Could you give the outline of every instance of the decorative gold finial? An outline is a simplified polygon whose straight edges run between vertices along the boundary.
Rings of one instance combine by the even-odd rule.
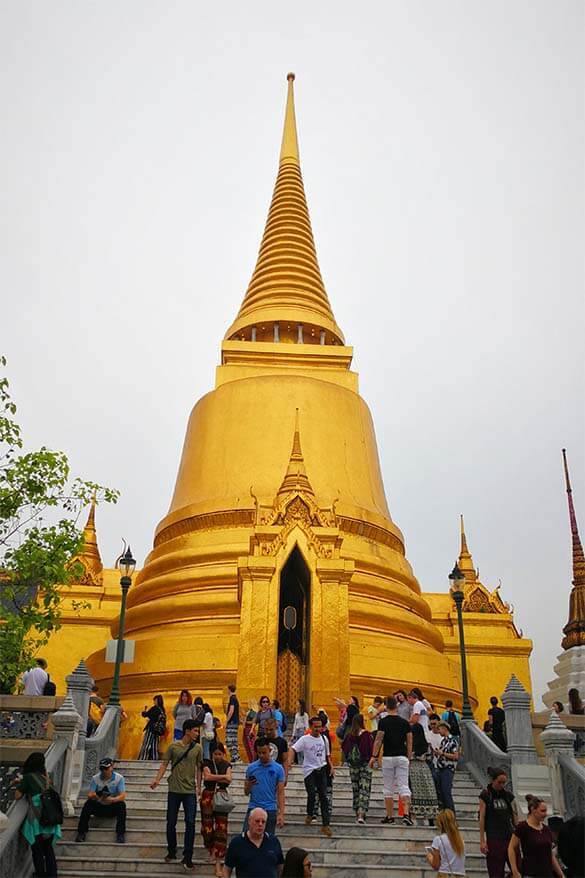
[[[103,566],[97,540],[95,521],[96,499],[94,495],[90,508],[86,524],[83,530],[83,547],[81,551],[73,560],[80,563],[86,572],[83,581],[96,582],[101,578],[101,574],[103,570]]]
[[[464,575],[466,582],[477,582],[477,574],[473,564],[473,560],[468,548],[465,531],[463,514],[460,514],[460,552],[458,562],[458,567]]]
[[[568,503],[572,542],[573,585],[570,596],[569,619],[563,631],[565,635],[562,641],[562,649],[568,649],[572,647],[585,645],[585,557],[579,533],[573,500],[566,453],[566,449],[562,449],[563,462]]]
[[[287,75],[288,86],[283,135],[280,156],[280,163],[286,162],[300,164],[294,100],[294,92],[293,83],[295,79],[294,72]]]
[[[277,495],[277,497],[281,498],[294,491],[300,491],[314,497],[314,492],[307,476],[300,440],[299,410],[297,407],[295,415],[295,425],[292,448],[286,473]]]

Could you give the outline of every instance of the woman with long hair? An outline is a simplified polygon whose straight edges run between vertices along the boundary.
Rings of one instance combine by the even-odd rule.
[[[528,814],[527,819],[517,824],[511,837],[508,849],[508,856],[513,878],[521,878],[521,876],[555,876],[563,878],[563,872],[553,851],[553,836],[551,830],[544,822],[547,816],[547,805],[543,800],[535,796],[529,794],[525,796],[528,807]],[[521,867],[519,863],[519,853],[521,857]]]
[[[312,871],[312,866],[308,852],[300,847],[293,847],[288,850],[285,859],[282,874],[282,878],[310,878]]]
[[[153,697],[153,706],[148,708],[146,704],[141,716],[147,719],[147,723],[144,729],[144,734],[142,743],[138,758],[140,760],[159,760],[159,746],[160,738],[165,734],[166,728],[166,715],[164,704],[163,696],[159,694]]]
[[[465,876],[465,846],[457,824],[454,812],[450,808],[439,812],[436,818],[436,825],[440,835],[435,836],[429,849],[427,849],[426,858],[433,869],[439,873],[439,878],[447,878],[451,876]]]
[[[48,826],[40,823],[42,805],[41,800],[41,794],[52,785],[46,769],[44,753],[39,752],[32,752],[22,766],[22,778],[16,787],[15,796],[17,800],[26,796],[29,806],[27,816],[22,825],[22,833],[31,847],[35,876],[49,876],[53,878],[58,875],[54,845],[61,836],[61,828],[59,824]]]
[[[413,738],[413,756],[409,768],[409,782],[411,790],[410,816],[419,819],[428,821],[431,827],[434,823],[439,809],[437,793],[431,769],[432,755],[430,746],[425,736],[423,728],[419,723],[415,723],[410,726]]]
[[[257,702],[253,699],[248,702],[248,710],[244,719],[242,738],[249,764],[255,760],[254,745],[254,730],[258,708]]]
[[[353,718],[349,731],[345,736],[342,745],[342,751],[348,765],[353,795],[353,809],[356,815],[356,821],[359,825],[365,823],[370,800],[372,777],[372,770],[369,765],[373,748],[373,738],[371,733],[365,730],[364,723],[364,718],[362,714],[356,714]]]
[[[485,789],[480,793],[479,802],[480,852],[486,856],[486,864],[490,878],[503,878],[508,860],[508,847],[517,819],[514,795],[505,788],[508,778],[505,769],[489,767],[488,774],[490,781]]]
[[[222,865],[226,850],[228,827],[228,814],[214,811],[214,796],[216,789],[227,789],[232,780],[232,768],[226,756],[225,746],[219,740],[214,746],[210,758],[203,760],[203,789],[201,797],[201,830],[204,844],[214,865],[216,878],[220,878],[223,874]]]
[[[188,689],[183,689],[179,694],[178,699],[172,710],[172,714],[174,718],[174,741],[183,739],[183,723],[188,719],[193,719],[193,702],[191,694]]]

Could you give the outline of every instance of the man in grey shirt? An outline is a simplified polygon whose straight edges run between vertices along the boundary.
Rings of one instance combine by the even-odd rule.
[[[412,713],[412,706],[408,703],[406,692],[403,690],[398,690],[393,694],[398,704],[397,712],[400,717],[409,721]]]

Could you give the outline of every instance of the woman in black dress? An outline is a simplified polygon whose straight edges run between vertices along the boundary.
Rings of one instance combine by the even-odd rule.
[[[166,730],[166,714],[162,695],[158,694],[153,697],[153,706],[149,708],[146,705],[142,714],[148,721],[144,729],[144,733],[142,745],[138,757],[139,760],[153,760],[155,761],[159,759],[159,743],[160,739]]]

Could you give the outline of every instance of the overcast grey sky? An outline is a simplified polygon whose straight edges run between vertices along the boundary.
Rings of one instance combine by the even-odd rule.
[[[536,641],[532,664],[535,695],[542,693],[558,651],[570,590],[570,542],[560,449],[567,446],[578,516],[585,536],[584,311],[584,235],[583,4],[578,0],[322,3],[68,2],[2,2],[0,37],[1,99],[2,349],[9,358],[9,375],[28,442],[66,450],[76,472],[122,489],[120,504],[97,512],[103,560],[110,565],[125,535],[141,562],[170,500],[190,408],[213,385],[221,338],[238,309],[254,265],[276,174],[288,71],[294,69],[302,167],[322,273],[336,317],[355,353],[362,391],[374,415],[389,507],[407,542],[407,554],[425,591],[443,590],[458,550],[458,514],[465,512],[469,544],[483,581],[516,606],[516,624]]]

